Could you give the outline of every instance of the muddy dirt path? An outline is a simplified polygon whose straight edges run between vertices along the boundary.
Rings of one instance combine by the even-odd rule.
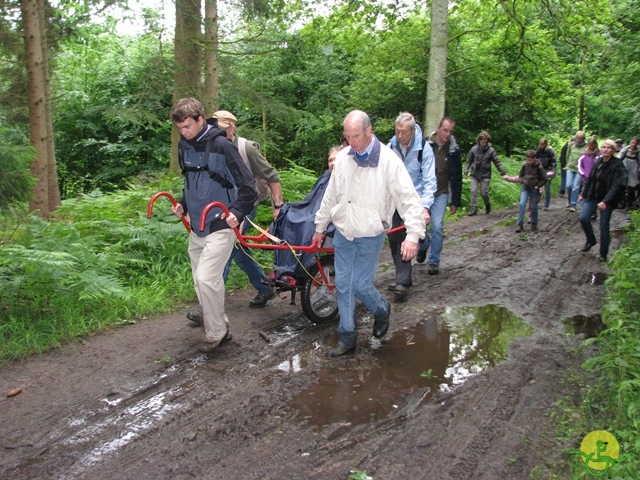
[[[440,276],[428,276],[425,265],[415,265],[413,290],[403,302],[393,300],[390,332],[382,343],[371,338],[372,319],[360,312],[358,353],[329,361],[323,352],[337,340],[335,325],[312,325],[302,316],[300,305],[289,306],[289,298],[273,300],[265,310],[248,309],[249,290],[226,296],[234,339],[208,358],[197,352],[200,330],[189,327],[182,313],[150,319],[96,335],[48,354],[0,366],[0,392],[19,386],[24,390],[16,397],[0,400],[0,479],[345,479],[354,468],[378,479],[420,478],[457,479],[528,478],[541,453],[548,459],[562,450],[548,448],[552,440],[547,424],[550,405],[567,391],[560,379],[581,361],[570,353],[582,338],[567,333],[563,318],[596,314],[602,306],[604,286],[589,283],[593,274],[607,271],[596,259],[597,251],[580,253],[584,240],[576,215],[567,212],[558,198],[549,211],[541,213],[539,233],[517,235],[504,219],[515,221],[516,208],[448,223]],[[460,347],[454,329],[448,332],[441,319],[457,306],[504,306],[533,328],[533,334],[500,346],[509,356],[500,364],[486,352],[498,347]],[[382,292],[393,277],[389,254],[385,248],[377,280]],[[477,375],[466,367],[470,355],[487,354]],[[611,229],[619,229],[629,221],[623,212],[615,211]],[[410,360],[440,353],[431,369]],[[624,235],[613,238],[612,252],[624,242]],[[563,470],[562,459],[557,457],[556,473]]]

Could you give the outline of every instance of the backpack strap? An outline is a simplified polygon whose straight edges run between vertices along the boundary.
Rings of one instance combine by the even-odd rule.
[[[426,136],[423,136],[422,141],[422,147],[418,154],[418,163],[422,164],[421,163],[423,158],[423,151],[425,146],[427,142],[427,140]]]

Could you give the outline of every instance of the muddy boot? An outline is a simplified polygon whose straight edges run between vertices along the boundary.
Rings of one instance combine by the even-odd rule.
[[[524,228],[523,229],[523,224],[519,223],[516,228],[515,231],[517,233],[523,232]]]
[[[477,215],[478,211],[477,208],[473,207],[470,211],[468,215],[469,216],[473,216]]]
[[[488,201],[485,205],[485,210],[486,214],[490,214],[491,210],[491,205]]]
[[[200,305],[197,306],[186,314],[186,318],[191,321],[190,326],[194,327],[198,327],[202,325],[203,321],[203,314],[202,305],[198,304]]]
[[[340,356],[354,352],[356,348],[357,332],[351,332],[353,333],[340,334],[340,339],[337,345],[326,352],[326,357],[335,357]]]
[[[391,306],[389,302],[387,302],[387,307],[385,312],[382,316],[375,318],[374,323],[373,332],[373,336],[378,339],[383,337],[387,333],[389,326],[389,321]]]

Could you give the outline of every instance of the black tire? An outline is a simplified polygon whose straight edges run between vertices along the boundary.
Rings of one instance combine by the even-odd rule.
[[[332,255],[326,255],[321,257],[320,261],[328,280],[329,285],[324,285],[317,263],[312,266],[308,271],[312,278],[307,277],[301,293],[301,303],[303,312],[310,321],[317,324],[328,322],[336,318],[338,314],[337,293],[335,285],[335,274],[334,259]]]

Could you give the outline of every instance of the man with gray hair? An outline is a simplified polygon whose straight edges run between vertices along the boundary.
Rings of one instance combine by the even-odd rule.
[[[330,180],[315,218],[316,226],[312,244],[321,246],[327,225],[332,221],[336,229],[333,240],[335,255],[335,281],[340,319],[338,344],[325,354],[331,358],[353,352],[356,347],[356,296],[374,316],[373,337],[382,338],[389,328],[390,304],[374,286],[375,272],[386,235],[386,230],[390,227],[394,211],[398,211],[406,226],[406,238],[399,248],[403,261],[410,261],[418,251],[418,241],[425,236],[424,209],[407,170],[399,158],[373,135],[370,119],[365,112],[354,110],[348,114],[344,121],[344,134],[350,146],[339,152]]]
[[[390,141],[388,145],[403,162],[410,176],[414,186],[422,202],[425,224],[430,224],[430,209],[433,203],[437,184],[433,151],[429,146],[425,149],[426,140],[419,125],[418,126],[412,113],[402,112],[395,121],[395,135]],[[412,284],[412,268],[411,261],[404,261],[400,253],[400,247],[406,236],[406,231],[389,234],[389,243],[396,272],[395,282],[387,287],[399,296],[405,296]],[[403,224],[399,213],[395,210],[392,222],[392,229]],[[419,246],[421,251],[427,251],[429,237],[425,233],[425,239],[421,241]]]

